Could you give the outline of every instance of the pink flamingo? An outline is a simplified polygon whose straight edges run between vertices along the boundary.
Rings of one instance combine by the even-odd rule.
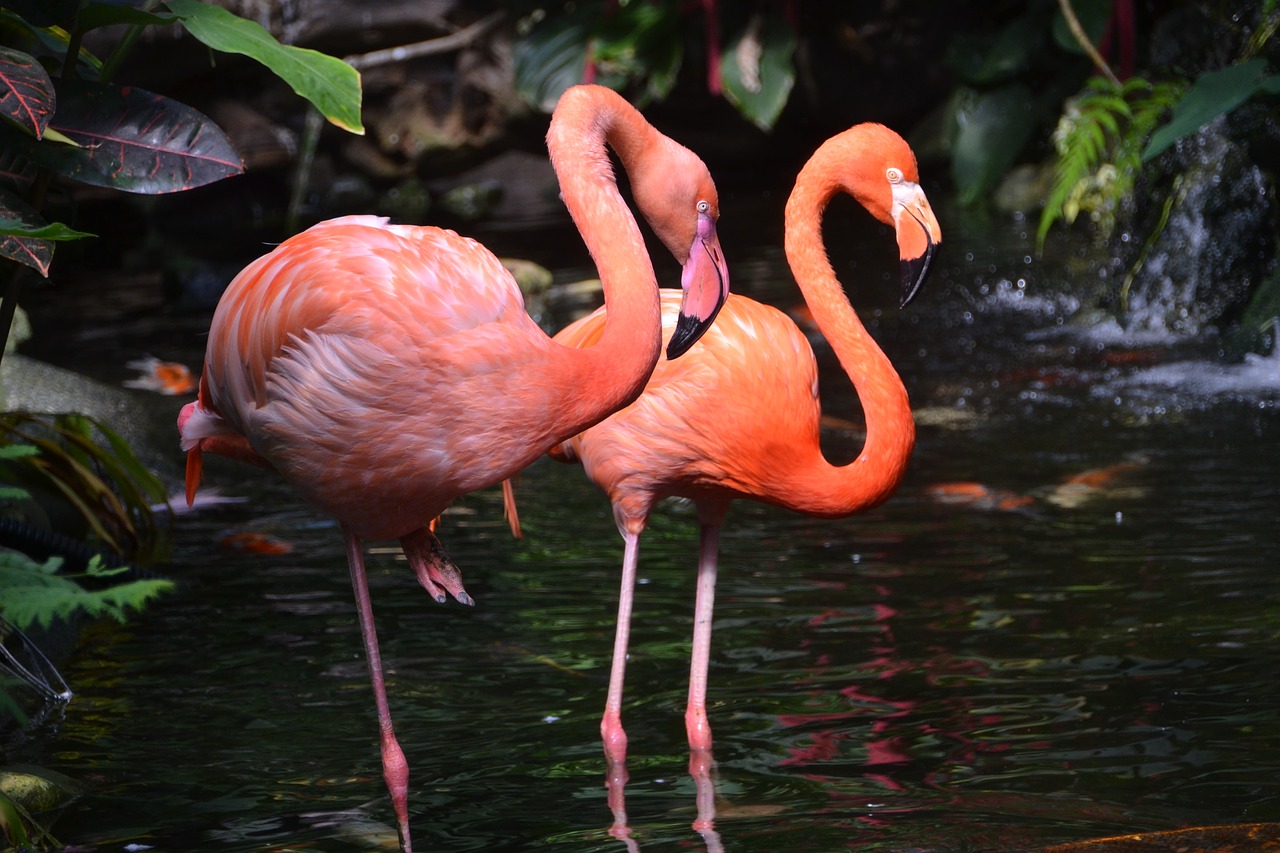
[[[608,494],[625,548],[612,668],[601,732],[610,762],[625,762],[627,738],[621,722],[621,704],[640,536],[656,503],[669,495],[692,499],[698,508],[701,532],[686,729],[691,749],[710,752],[712,741],[705,707],[719,531],[731,500],[754,499],[815,516],[837,518],[870,509],[887,499],[899,484],[914,445],[914,425],[905,388],[893,368],[858,319],[830,265],[821,238],[821,216],[830,199],[841,190],[857,199],[877,220],[895,227],[902,266],[904,307],[920,288],[942,234],[921,187],[914,153],[899,135],[878,124],[859,124],[825,142],[801,170],[785,210],[785,249],[789,264],[814,317],[855,386],[866,415],[866,440],[859,457],[844,467],[830,465],[819,447],[820,414],[816,360],[804,335],[782,312],[736,294],[728,298],[714,326],[685,359],[658,364],[639,400],[555,448],[553,457],[581,461],[589,478]],[[564,329],[555,339],[572,346],[591,346],[607,328],[604,308]],[[669,292],[663,294],[664,324],[669,332],[675,321],[678,299]]]
[[[551,448],[637,398],[659,357],[662,339],[657,282],[638,227],[618,190],[605,146],[612,146],[629,175],[637,205],[662,241],[683,265],[684,316],[667,351],[672,358],[687,350],[711,322],[727,294],[728,278],[716,234],[719,198],[703,161],[653,128],[623,98],[603,87],[580,86],[561,96],[546,139],[564,200],[595,261],[613,316],[595,346],[581,351],[554,341],[527,315],[518,286],[497,259],[480,244],[439,228],[389,224],[379,217],[351,216],[319,223],[250,264],[230,283],[213,316],[198,401],[183,408],[178,421],[187,460],[187,496],[190,503],[200,479],[203,451],[274,468],[314,506],[338,519],[342,529],[377,706],[384,771],[404,851],[411,851],[407,806],[408,766],[393,730],[365,575],[363,541],[398,538],[423,587],[436,599],[473,603],[428,525],[459,495],[505,481]]]

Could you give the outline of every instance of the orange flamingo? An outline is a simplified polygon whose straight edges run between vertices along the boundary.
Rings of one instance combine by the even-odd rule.
[[[601,731],[607,756],[616,764],[625,761],[626,735],[621,723],[621,703],[640,535],[655,504],[664,497],[681,496],[696,502],[701,532],[686,729],[693,751],[710,751],[711,735],[705,708],[719,530],[732,499],[754,499],[820,517],[837,518],[872,508],[887,499],[901,481],[914,441],[914,426],[906,391],[891,364],[860,323],[831,267],[821,239],[821,216],[830,199],[840,190],[854,196],[876,219],[895,227],[903,271],[903,306],[920,288],[942,234],[920,185],[915,157],[901,136],[878,124],[860,124],[825,142],[802,169],[785,209],[785,252],[809,308],[855,386],[866,415],[866,441],[858,458],[843,468],[826,462],[819,445],[820,414],[816,359],[804,335],[784,313],[736,294],[729,297],[714,326],[685,359],[658,364],[639,400],[554,449],[553,457],[581,461],[589,478],[608,494],[625,547],[612,670]],[[555,339],[574,346],[590,347],[607,329],[605,308],[565,328]],[[670,331],[678,304],[669,291],[663,297],[665,327]]]
[[[547,144],[566,205],[596,263],[613,316],[594,347],[581,350],[555,342],[526,314],[519,288],[497,259],[479,244],[442,229],[390,224],[378,217],[352,216],[319,223],[252,263],[231,282],[213,316],[198,401],[183,408],[178,422],[187,459],[187,498],[193,499],[206,450],[275,469],[317,508],[337,518],[342,528],[380,725],[382,761],[404,851],[411,850],[407,808],[408,766],[393,731],[365,576],[363,541],[398,538],[423,587],[441,603],[448,592],[465,604],[473,603],[428,525],[459,495],[509,479],[560,441],[590,426],[636,398],[658,359],[662,342],[658,285],[638,227],[618,190],[605,146],[612,146],[629,175],[637,205],[684,268],[685,308],[667,356],[680,356],[710,324],[727,293],[728,280],[716,233],[719,198],[703,161],[650,126],[637,111],[609,89],[584,85],[564,93],[550,122]]]

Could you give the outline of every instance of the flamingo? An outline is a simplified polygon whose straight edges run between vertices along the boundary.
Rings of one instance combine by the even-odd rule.
[[[707,168],[692,152],[661,134],[618,94],[596,85],[567,89],[552,116],[546,141],[565,203],[595,262],[613,315],[594,347],[579,350],[554,341],[527,315],[516,281],[490,252],[478,243],[443,229],[393,224],[374,216],[346,216],[316,224],[247,266],[228,286],[213,316],[197,401],[185,407],[177,419],[187,460],[186,483],[189,504],[201,478],[204,451],[275,469],[313,506],[337,519],[341,526],[377,708],[383,768],[403,850],[411,851],[407,804],[408,764],[394,734],[366,580],[363,542],[397,538],[421,583],[436,600],[474,604],[429,525],[457,496],[510,478],[554,446],[637,398],[659,357],[662,341],[658,285],[638,227],[617,188],[605,145],[611,146],[629,175],[636,204],[683,267],[684,316],[666,351],[671,359],[685,352],[710,324],[727,294],[728,276],[717,237],[718,197]]]
[[[552,450],[553,458],[581,462],[588,477],[608,495],[625,548],[609,689],[601,729],[606,755],[614,765],[625,762],[627,739],[621,721],[621,704],[640,536],[657,501],[674,495],[695,502],[701,527],[686,729],[691,750],[710,752],[712,741],[706,710],[707,677],[720,528],[731,500],[753,499],[819,517],[837,518],[867,510],[886,500],[901,482],[914,442],[914,426],[906,390],[892,366],[858,319],[831,267],[822,242],[821,217],[836,192],[849,193],[878,220],[895,228],[901,261],[904,308],[921,287],[942,234],[921,186],[914,154],[901,136],[879,124],[859,124],[825,142],[801,170],[785,209],[785,253],[814,318],[855,386],[866,415],[866,441],[858,457],[846,466],[832,466],[819,448],[820,412],[816,360],[805,336],[784,313],[735,293],[728,298],[714,326],[684,359],[658,364],[639,400]],[[562,329],[555,339],[571,346],[590,347],[606,330],[606,307]],[[664,328],[672,330],[678,307],[678,291],[663,292]]]

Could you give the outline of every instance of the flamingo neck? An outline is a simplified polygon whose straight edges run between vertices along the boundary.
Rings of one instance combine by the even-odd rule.
[[[596,265],[608,311],[604,330],[595,345],[582,350],[557,344],[560,367],[556,372],[565,390],[555,434],[562,436],[576,434],[638,398],[659,357],[661,342],[661,312],[656,277],[636,220],[619,192],[605,145],[611,145],[628,171],[647,153],[656,132],[637,110],[610,90],[580,88],[567,91],[553,118],[546,143],[559,181],[562,198]]]
[[[876,506],[888,498],[902,480],[914,443],[915,430],[906,390],[889,360],[859,320],[830,264],[822,238],[822,214],[833,196],[843,189],[816,160],[803,169],[785,208],[785,251],[790,266],[813,317],[854,385],[866,417],[866,440],[858,457],[846,466],[833,466],[826,460],[815,442],[809,463],[778,474],[788,480],[781,494],[788,495],[784,503],[792,509],[819,516],[843,516]]]

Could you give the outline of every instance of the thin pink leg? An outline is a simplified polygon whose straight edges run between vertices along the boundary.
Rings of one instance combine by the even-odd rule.
[[[407,807],[409,772],[407,761],[394,733],[385,687],[382,664],[367,584],[362,545],[358,537],[343,524],[343,530],[353,587],[377,709],[381,740],[381,748],[384,777],[396,816],[402,851],[412,853]]]
[[[712,745],[712,735],[706,711],[706,699],[717,567],[719,524],[703,521],[701,528],[701,541],[695,600],[694,629],[691,658],[688,700],[685,718],[689,745],[692,750],[710,752]]]
[[[639,532],[624,532],[624,555],[612,663],[606,704],[601,723],[601,734],[606,755],[611,763],[624,764],[626,759],[627,737],[621,722],[621,709],[637,568]]]

